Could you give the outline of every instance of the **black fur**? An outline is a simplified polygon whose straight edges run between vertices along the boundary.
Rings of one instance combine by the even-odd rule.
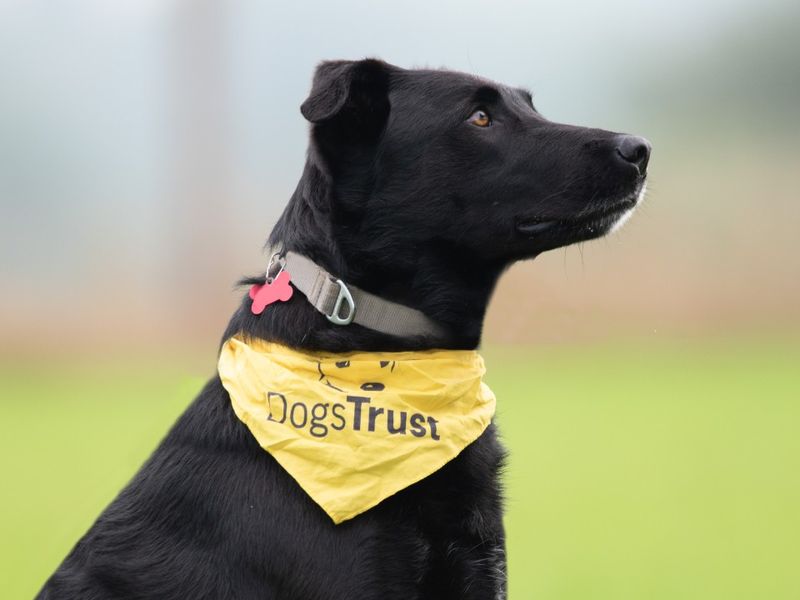
[[[529,93],[465,74],[438,70],[404,70],[377,60],[325,62],[317,69],[310,94],[300,111],[313,124],[307,162],[296,190],[270,237],[270,242],[304,254],[344,280],[376,294],[418,308],[443,325],[447,332],[441,339],[391,337],[355,326],[334,327],[297,292],[291,301],[270,306],[261,316],[252,315],[246,296],[223,337],[239,332],[300,348],[339,351],[478,347],[485,310],[499,275],[511,262],[563,245],[603,235],[634,201],[644,182],[649,146],[642,140],[602,131],[550,123],[534,110]],[[444,468],[352,520],[336,526],[258,444],[231,410],[228,394],[214,376],[143,467],[82,538],[39,594],[42,599],[384,599],[502,598],[505,594],[505,553],[499,481],[503,453],[493,426]],[[491,127],[477,127],[469,118],[479,108],[491,115]]]

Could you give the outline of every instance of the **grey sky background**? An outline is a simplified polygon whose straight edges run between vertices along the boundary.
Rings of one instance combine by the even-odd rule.
[[[211,231],[214,211],[223,212],[234,263],[222,267],[227,283],[262,260],[257,251],[302,170],[308,127],[299,113],[315,64],[323,59],[377,56],[401,66],[450,67],[532,89],[537,107],[552,119],[640,133],[656,142],[655,161],[697,141],[748,125],[779,137],[787,119],[769,121],[769,114],[790,115],[800,82],[792,68],[800,60],[797,43],[770,33],[798,12],[789,1],[777,0],[570,1],[306,2],[119,0],[28,1],[0,0],[0,229],[5,310],[16,310],[54,285],[61,286],[63,303],[82,303],[84,294],[118,278],[145,289],[158,288],[174,269],[203,269],[208,249],[184,250],[185,263],[162,264],[181,242],[181,220],[187,230]],[[192,143],[214,147],[219,173],[198,173],[199,188],[208,176],[217,195],[209,209],[176,200],[176,167]],[[176,58],[176,40],[188,32],[212,59]],[[181,72],[181,64],[194,64],[197,77]],[[185,110],[190,115],[176,128],[174,116]],[[214,71],[211,91],[204,77],[206,68]],[[195,19],[205,24],[192,34]]]

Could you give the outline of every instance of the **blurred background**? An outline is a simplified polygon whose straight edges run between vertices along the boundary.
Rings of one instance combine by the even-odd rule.
[[[138,0],[0,0],[0,465],[0,597],[30,597],[137,468],[214,369],[218,339],[241,294],[232,288],[238,276],[264,270],[263,242],[301,175],[308,128],[299,112],[314,66],[322,59],[376,56],[404,67],[448,67],[531,88],[537,108],[550,119],[644,135],[654,144],[648,198],[624,230],[606,239],[560,250],[514,267],[501,281],[487,317],[484,350],[510,457],[507,480],[511,598],[771,598],[800,598],[800,368],[800,255],[795,248],[800,217],[800,4],[786,0],[559,1],[297,2]]]

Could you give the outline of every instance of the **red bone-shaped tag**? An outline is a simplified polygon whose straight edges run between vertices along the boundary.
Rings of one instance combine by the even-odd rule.
[[[274,279],[271,283],[260,284],[256,284],[251,287],[249,292],[249,296],[253,301],[251,307],[251,311],[257,315],[262,313],[267,306],[277,301],[287,301],[292,297],[293,289],[290,283],[290,274],[283,269]]]

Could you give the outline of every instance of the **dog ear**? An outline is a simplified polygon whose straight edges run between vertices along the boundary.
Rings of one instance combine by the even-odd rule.
[[[324,61],[317,67],[313,80],[311,92],[300,108],[302,115],[309,121],[315,124],[320,124],[349,119],[360,125],[374,125],[378,123],[382,125],[388,115],[389,107],[388,94],[390,74],[395,67],[377,59],[366,59],[358,61]]]

